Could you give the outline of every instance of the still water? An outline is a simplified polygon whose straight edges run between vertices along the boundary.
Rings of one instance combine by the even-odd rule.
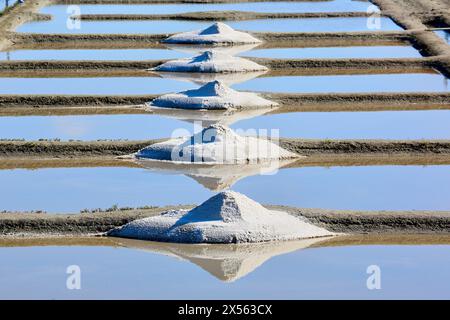
[[[80,49],[62,50],[19,50],[4,52],[0,52],[0,60],[107,60],[126,60],[130,61],[185,58],[193,56],[192,54],[175,50],[163,49],[117,49],[85,50]],[[308,48],[257,49],[245,52],[240,54],[242,56],[267,58],[290,59],[299,59],[314,58],[318,59],[327,58],[414,58],[421,57],[420,53],[412,47],[408,46],[363,46],[359,47],[330,47]]]
[[[219,257],[198,256],[195,248],[116,240],[118,247],[111,246],[85,247],[80,246],[0,248],[0,299],[210,299],[450,299],[450,258],[448,245],[387,245],[371,245],[307,248],[307,243],[284,243],[260,253],[255,245],[237,260],[232,249],[213,249],[219,252]],[[67,290],[67,267],[75,264],[81,268],[81,290]],[[367,290],[367,267],[375,264],[381,268],[381,290]],[[225,268],[233,263],[231,271]]]
[[[331,1],[315,2],[262,2],[240,3],[221,3],[197,4],[193,3],[187,4],[150,4],[142,5],[136,4],[132,5],[128,4],[118,5],[78,5],[82,14],[170,14],[190,12],[225,11],[231,10],[236,11],[267,12],[271,13],[280,12],[296,13],[307,12],[366,12],[368,7],[373,5],[367,1],[336,0]],[[42,13],[50,14],[60,16],[67,13],[69,6],[65,5],[52,5],[42,9]]]
[[[282,169],[272,175],[254,175],[242,169],[236,173],[228,172],[234,180],[233,190],[240,192],[257,201],[266,204],[278,204],[298,207],[367,210],[450,210],[450,202],[448,198],[450,191],[450,166],[377,166],[355,167],[310,167]],[[114,204],[133,207],[151,205],[199,204],[215,194],[204,186],[210,186],[221,179],[220,175],[209,174],[200,172],[190,177],[173,171],[163,171],[135,168],[61,168],[57,169],[23,170],[0,170],[0,192],[2,196],[1,210],[43,210],[56,213],[67,212],[77,212],[86,208],[108,208]]]
[[[211,22],[188,21],[175,20],[113,21],[74,21],[70,19],[70,14],[66,14],[61,16],[55,16],[53,20],[49,21],[42,21],[25,23],[16,30],[22,32],[53,34],[63,33],[78,34],[168,34],[205,28],[211,25]],[[296,19],[268,19],[241,21],[233,21],[227,22],[228,25],[238,30],[258,32],[341,32],[364,31],[386,31],[403,30],[388,18],[384,17],[380,18],[380,29],[370,29],[368,26],[368,20],[364,17],[353,17],[351,18],[318,18]]]
[[[228,122],[225,117],[214,119],[211,123],[219,119],[229,125],[234,129],[248,130],[253,129],[278,129],[281,137],[335,139],[450,139],[450,110],[435,110],[428,111],[357,112],[302,112],[278,114],[270,114],[252,118],[252,114],[244,111],[232,114]],[[193,123],[185,120],[193,121],[197,120],[201,121],[204,112],[190,112],[187,119],[182,121],[183,111],[177,111],[172,116],[152,115],[104,115],[82,116],[38,116],[16,117],[0,117],[0,137],[7,139],[14,139],[37,140],[43,138],[50,139],[57,138],[63,140],[75,139],[82,140],[113,139],[126,139],[133,140],[167,138],[172,136],[174,130],[181,129],[193,133]],[[210,123],[204,121],[202,126],[206,126]],[[198,119],[191,115],[197,113]]]
[[[440,74],[412,74],[383,74],[361,75],[336,75],[314,76],[292,76],[260,77],[232,86],[238,90],[295,93],[328,93],[335,92],[340,93],[367,92],[449,92],[448,79]],[[140,94],[158,94],[198,88],[200,86],[186,81],[178,81],[170,78],[144,77],[108,77],[106,78],[0,78],[0,94],[78,94],[82,95],[97,94],[123,95]]]

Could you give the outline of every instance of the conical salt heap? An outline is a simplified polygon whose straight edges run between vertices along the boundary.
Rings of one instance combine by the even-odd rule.
[[[221,110],[233,108],[234,109],[246,108],[269,107],[278,105],[275,103],[260,97],[257,94],[249,92],[239,92],[230,88],[223,83],[218,81],[214,81],[204,85],[198,89],[184,91],[177,93],[164,95],[153,100],[149,105],[152,106],[167,108],[192,109]]]
[[[330,236],[334,234],[320,227],[313,225],[304,218],[294,217],[285,212],[268,210],[258,203],[239,193],[232,191],[225,191],[214,196],[190,211],[182,210],[174,210],[166,212],[159,216],[151,217],[134,221],[116,229],[111,230],[108,234],[110,236],[155,241],[185,243],[234,243],[257,242],[289,240]]]
[[[186,58],[168,61],[152,69],[153,71],[174,72],[191,72],[214,73],[228,73],[245,72],[266,71],[267,68],[249,60],[224,53],[218,52],[214,50],[208,50],[192,58]]]
[[[274,159],[288,159],[297,158],[300,156],[290,152],[280,147],[268,139],[249,136],[242,136],[237,134],[227,127],[222,125],[217,124],[204,129],[190,137],[185,137],[175,138],[159,143],[153,144],[137,152],[134,156],[139,159],[146,159],[179,162],[209,163],[213,164],[217,163],[226,164],[249,163]]]
[[[227,45],[236,44],[245,44],[260,43],[261,41],[247,33],[238,31],[225,24],[220,22],[217,22],[205,29],[176,34],[163,41],[167,43],[192,44],[217,44],[215,45],[223,44]]]

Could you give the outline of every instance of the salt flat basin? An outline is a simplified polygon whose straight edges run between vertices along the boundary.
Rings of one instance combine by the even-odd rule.
[[[82,14],[169,14],[193,12],[222,11],[227,11],[232,10],[236,11],[265,12],[271,13],[282,12],[296,12],[300,13],[305,12],[366,12],[368,7],[373,5],[367,1],[337,0],[332,1],[314,2],[263,2],[241,3],[224,3],[218,4],[214,3],[206,4],[205,3],[199,4],[151,4],[141,5],[137,4],[109,5],[78,5]],[[63,15],[67,13],[69,5],[52,5],[42,9],[40,12],[55,15]]]
[[[450,191],[450,165],[440,166],[371,166],[351,167],[310,167],[282,169],[273,175],[257,175],[245,177],[234,184],[232,189],[245,195],[263,204],[275,204],[309,208],[347,209],[364,210],[450,210],[448,195]],[[115,204],[121,207],[126,206],[136,207],[150,205],[199,204],[217,193],[207,189],[194,179],[184,175],[164,173],[137,168],[68,168],[29,170],[20,169],[12,170],[0,170],[2,202],[0,210],[44,210],[50,213],[78,212],[86,208],[108,208]]]
[[[55,16],[53,20],[26,23],[17,28],[17,32],[23,32],[53,34],[67,33],[70,34],[166,34],[183,32],[203,29],[211,25],[210,21],[155,20],[137,21],[81,21],[78,28],[74,21],[68,20],[70,14],[66,14],[61,16]],[[244,21],[227,21],[227,25],[237,30],[253,32],[341,32],[364,31],[396,31],[403,30],[390,19],[385,17],[380,18],[380,29],[369,29],[367,25],[368,19],[364,17],[351,17],[349,18],[316,18],[294,19],[264,19]]]
[[[304,112],[277,114],[269,114],[258,116],[258,113],[238,112],[227,121],[226,117],[222,120],[236,130],[279,130],[279,135],[285,138],[342,139],[450,139],[450,110],[432,110],[430,111],[393,111],[371,112]],[[193,134],[195,113],[198,118],[198,125],[202,124],[206,127],[213,123],[208,118],[202,119],[206,112],[198,111],[188,113],[189,119],[168,115],[102,115],[80,116],[38,116],[16,117],[0,117],[0,137],[7,139],[14,139],[19,138],[28,140],[49,139],[58,138],[64,140],[72,139],[89,141],[99,139],[123,139],[136,140],[170,138],[175,130],[184,129],[187,135]],[[181,117],[182,111],[175,114]]]
[[[131,61],[142,60],[151,60],[170,59],[187,58],[191,56],[190,54],[168,49],[94,49],[90,50],[78,49],[64,49],[60,50],[56,49],[49,49],[47,50],[17,50],[6,52],[0,52],[0,60],[73,60],[123,60]]]
[[[182,256],[183,260],[176,257],[183,254],[182,249],[171,248],[170,255],[165,255],[157,244],[136,241],[126,247],[120,244],[92,246],[70,246],[6,247],[0,248],[0,299],[95,299],[101,297],[107,299],[449,299],[450,268],[449,245],[350,245],[346,246],[300,249],[271,257],[252,271],[231,284],[223,281],[219,276],[233,260],[222,263],[218,258],[189,260],[189,256]],[[82,290],[66,290],[60,279],[66,279],[66,268],[75,261],[82,271]],[[382,268],[382,290],[370,290],[366,288],[367,268],[375,262]],[[203,246],[205,251],[209,252],[208,247]]]
[[[132,61],[187,58],[193,56],[187,52],[165,49],[110,49],[88,50],[80,49],[78,50],[50,49],[48,50],[18,50],[6,52],[0,52],[0,60],[6,61],[23,60],[122,60]],[[417,50],[410,46],[363,46],[359,47],[328,47],[306,48],[261,49],[257,49],[240,53],[240,56],[247,57],[272,58],[283,59],[319,59],[352,58],[417,58],[422,56]]]
[[[231,86],[233,89],[245,91],[257,91],[295,93],[330,93],[385,92],[449,92],[448,80],[440,74],[390,74],[318,76],[295,76],[261,77]],[[106,78],[0,78],[0,94],[77,94],[81,95],[100,94],[124,95],[129,94],[158,94],[183,91],[200,87],[193,83],[171,79],[164,79],[153,77],[108,77]]]

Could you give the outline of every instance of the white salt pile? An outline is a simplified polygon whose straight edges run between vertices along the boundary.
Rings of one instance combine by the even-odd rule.
[[[142,158],[176,162],[209,163],[216,164],[214,163],[230,164],[256,162],[263,160],[276,159],[288,159],[297,158],[300,156],[284,149],[266,138],[259,138],[252,136],[242,136],[235,133],[229,128],[222,125],[213,125],[206,128],[190,137],[185,137],[175,138],[159,143],[151,145],[139,151],[135,155],[136,158]]]
[[[313,238],[333,235],[332,233],[303,219],[292,216],[285,212],[268,210],[256,202],[239,193],[231,191],[225,191],[216,195],[190,211],[182,210],[173,210],[158,216],[137,220],[109,232],[108,236],[167,242],[190,243],[237,243],[275,241]]]
[[[235,44],[239,44],[260,43],[261,41],[247,33],[238,31],[223,23],[217,22],[205,29],[182,33],[176,34],[168,38],[163,42],[170,43],[193,44],[223,44],[228,45]]]
[[[264,71],[269,70],[265,67],[246,59],[229,55],[225,53],[221,53],[214,50],[210,50],[204,52],[201,54],[192,58],[187,58],[169,61],[149,70],[153,71],[176,72],[191,72],[214,73],[228,73],[245,72]]]
[[[273,257],[304,249],[327,240],[323,238],[306,239],[294,241],[270,242],[243,244],[205,244],[201,245],[160,242],[143,241],[120,238],[110,239],[119,246],[141,250],[152,253],[156,253],[191,262],[203,269],[222,281],[227,282],[233,282],[247,275]]]
[[[184,91],[182,92],[164,95],[153,100],[149,105],[158,107],[167,108],[194,109],[219,110],[234,108],[234,109],[247,108],[267,107],[276,106],[277,104],[258,96],[257,94],[249,92],[239,92],[232,89],[217,80],[212,82],[208,83],[197,89]]]

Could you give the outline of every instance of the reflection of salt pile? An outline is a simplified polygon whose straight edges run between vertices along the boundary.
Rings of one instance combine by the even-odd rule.
[[[254,49],[261,44],[245,44],[228,46],[206,45],[201,45],[201,46],[189,44],[165,44],[166,48],[193,55],[198,55],[205,51],[209,50],[213,50],[230,55],[238,55],[244,52]]]
[[[249,92],[239,92],[232,89],[217,80],[212,82],[208,83],[198,89],[184,91],[179,93],[169,94],[164,95],[155,99],[151,103],[151,105],[159,107],[170,108],[193,109],[200,109],[217,110],[233,108],[237,109],[242,108],[270,107],[277,105],[275,103],[260,97],[257,94]]]
[[[212,51],[206,51],[199,55],[192,58],[187,58],[169,61],[162,64],[150,70],[169,72],[194,72],[217,73],[251,72],[256,71],[266,71],[267,68],[249,60],[242,58],[211,50]]]
[[[214,81],[219,81],[229,86],[234,84],[248,81],[258,77],[266,73],[267,71],[244,72],[234,73],[206,73],[170,72],[155,72],[154,73],[163,78],[171,79],[181,81],[185,81],[201,85]]]
[[[147,104],[146,110],[156,115],[172,118],[192,123],[200,123],[204,127],[208,127],[215,124],[220,124],[229,126],[234,123],[246,119],[248,119],[263,115],[278,109],[275,107],[249,108],[241,109],[206,110],[203,112],[193,109],[165,108],[156,107],[151,104]]]
[[[237,245],[227,244],[203,245],[163,243],[124,239],[116,239],[117,244],[124,247],[147,251],[153,253],[157,253],[189,261],[197,265],[219,279],[226,282],[232,282],[245,276],[273,257],[304,249],[323,241],[323,239],[307,239],[295,241],[275,242],[252,244],[241,244]]]
[[[220,22],[217,22],[205,29],[182,33],[176,34],[168,38],[163,42],[170,43],[195,44],[238,44],[257,43],[262,42],[249,34],[244,32],[237,31],[225,24]]]
[[[156,160],[183,162],[210,163],[227,163],[231,164],[242,163],[257,162],[261,160],[278,159],[288,159],[300,157],[296,154],[294,154],[280,147],[268,139],[259,138],[251,136],[240,136],[227,127],[220,125],[213,125],[189,137],[174,138],[163,142],[151,145],[139,151],[135,155],[136,158],[144,158]]]
[[[253,163],[235,165],[223,164],[197,164],[194,166],[189,163],[175,163],[162,161],[144,160],[138,159],[135,163],[149,170],[153,170],[159,173],[174,174],[183,174],[195,180],[209,190],[217,191],[221,191],[229,188],[241,179],[249,176],[266,174],[267,175],[273,174],[278,170],[298,160],[297,159],[264,161]]]
[[[231,191],[225,191],[214,196],[199,206],[189,211],[183,210],[173,210],[158,216],[133,221],[119,228],[110,231],[108,235],[118,237],[167,242],[196,243],[236,243],[290,240],[328,236],[333,235],[328,231],[312,224],[305,219],[294,217],[285,212],[268,210],[256,202],[239,193]]]

